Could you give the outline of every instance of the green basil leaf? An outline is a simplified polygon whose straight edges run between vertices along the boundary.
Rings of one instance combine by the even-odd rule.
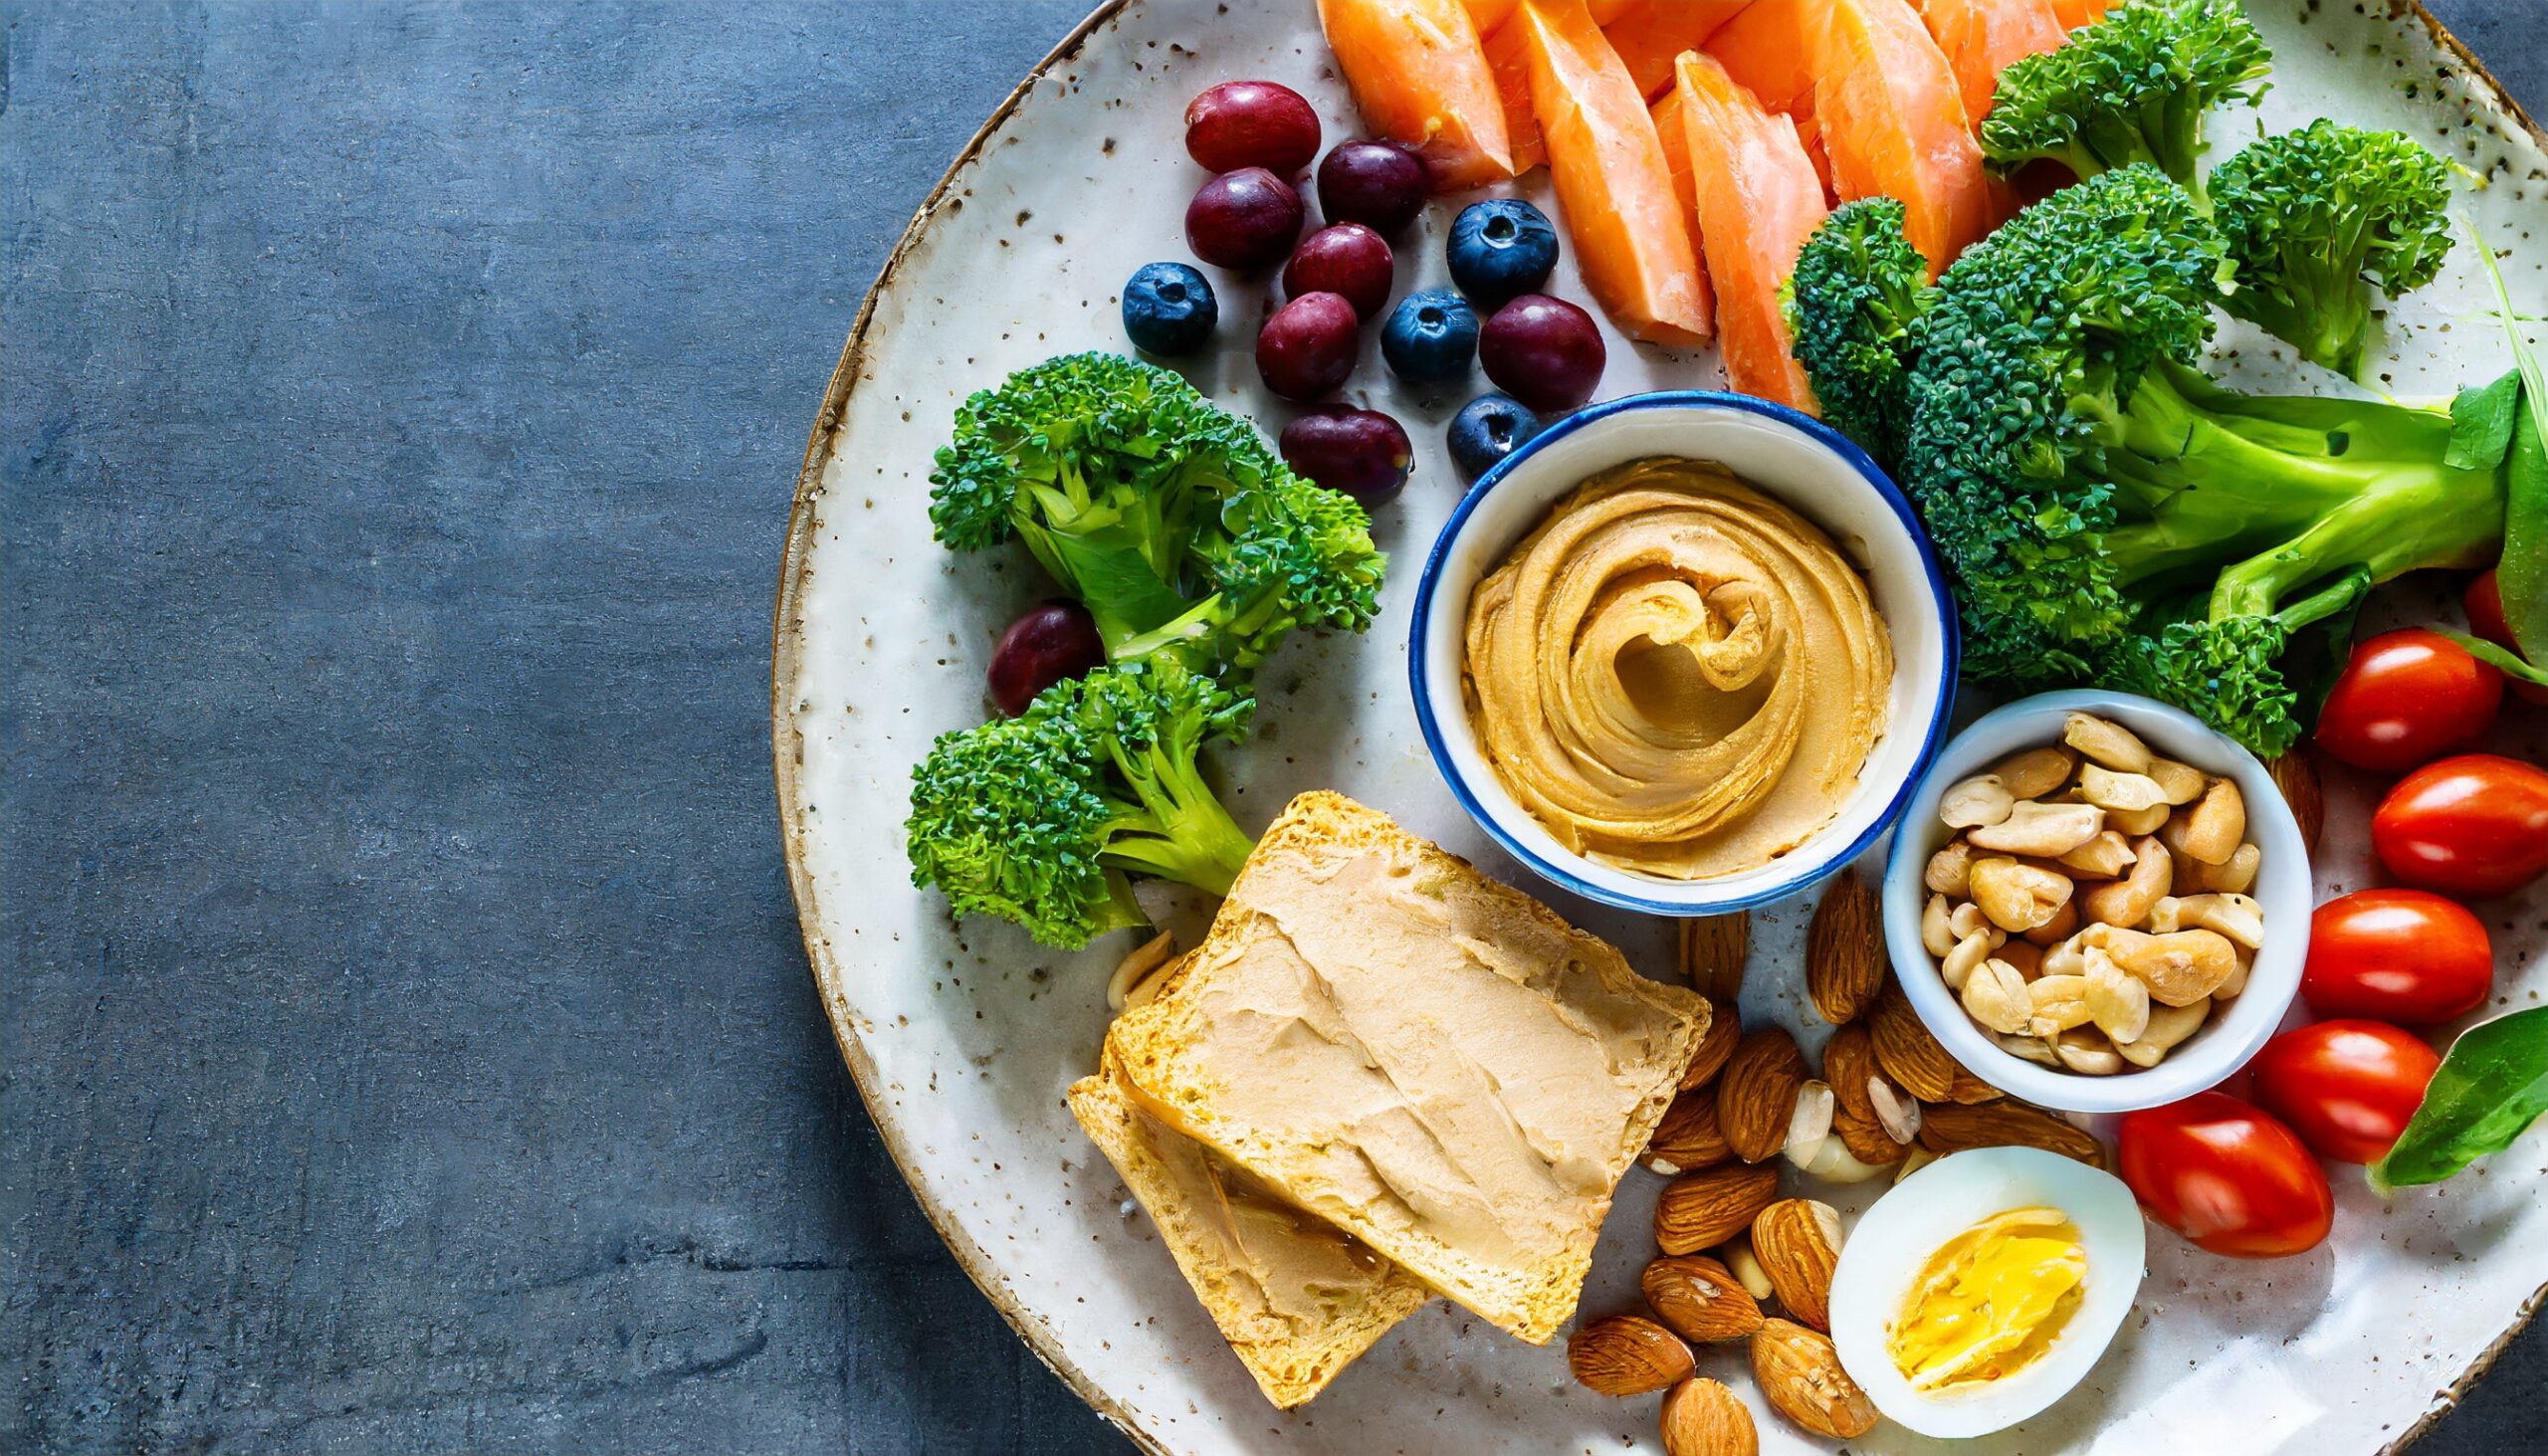
[[[2504,550],[2496,574],[2507,626],[2525,657],[2548,662],[2548,354],[2522,336],[2520,322],[2493,253],[2480,236],[2476,250],[2493,285],[2522,385],[2524,415],[2510,442]],[[2453,447],[2458,446],[2458,431],[2454,428]]]
[[[2473,656],[2499,669],[2507,675],[2525,683],[2548,686],[2548,670],[2530,664],[2498,645],[2453,628],[2435,626],[2432,630],[2459,644]]]
[[[2368,1170],[2371,1186],[2384,1195],[2398,1187],[2447,1179],[2477,1157],[2504,1150],[2548,1109],[2548,1005],[2515,1012],[2469,1029],[2450,1047],[2429,1086],[2425,1098],[2395,1146]]]

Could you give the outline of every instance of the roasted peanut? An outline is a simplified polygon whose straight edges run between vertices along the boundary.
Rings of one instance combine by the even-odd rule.
[[[2154,755],[2136,734],[2115,722],[2084,713],[2072,713],[2065,718],[2063,741],[2103,766],[2123,772],[2146,773]]]
[[[1960,838],[1944,846],[1931,857],[1924,872],[1924,885],[1931,891],[1957,898],[1968,895],[1968,874],[1973,851],[1967,842]]]
[[[1999,821],[1972,829],[1966,836],[1976,849],[2050,859],[2071,851],[2096,836],[2104,828],[2105,812],[2092,804],[2018,802]]]
[[[2132,865],[2134,858],[2130,842],[2120,831],[2108,827],[2090,840],[2058,858],[2058,863],[2078,876],[2100,880],[2116,878]]]
[[[2015,797],[1997,775],[1983,774],[1963,780],[1949,787],[1941,797],[1938,810],[1939,818],[1951,827],[1970,828],[1995,825],[2008,818],[2016,801]]]
[[[1993,924],[2010,933],[2023,933],[2047,924],[2072,896],[2072,883],[2062,875],[2004,857],[1995,856],[1977,860],[1971,869],[1973,902]]]
[[[2064,747],[2053,745],[2024,750],[2003,760],[1991,770],[2017,800],[2041,799],[2067,785],[2077,765],[2077,755]]]
[[[1996,1032],[2013,1033],[2028,1030],[2032,1006],[2029,984],[2005,960],[1986,960],[1973,970],[1960,991],[1963,1006],[1976,1022]]]
[[[2135,861],[2125,879],[2094,887],[2082,897],[2082,911],[2089,922],[2118,927],[2136,927],[2145,922],[2153,905],[2171,892],[2173,864],[2160,839],[2146,835],[2134,843]]]
[[[1954,948],[1958,938],[1952,934],[1950,922],[1951,912],[1947,898],[1944,894],[1932,894],[1924,908],[1921,923],[1921,934],[1924,946],[1931,955],[1942,958]]]

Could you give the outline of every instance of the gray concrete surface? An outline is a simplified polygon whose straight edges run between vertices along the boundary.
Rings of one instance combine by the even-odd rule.
[[[884,250],[977,119],[1076,17],[1078,0],[808,5],[10,4],[0,24],[0,1450],[1095,1452],[1125,1446],[1030,1357],[940,1248],[860,1111],[811,996],[777,854],[763,724],[768,606],[792,471],[819,386]],[[2438,1456],[2541,1449],[2547,1350],[2530,1337],[2427,1448]],[[2460,0],[2441,7],[2531,97],[2548,99],[2548,52],[2527,2]]]

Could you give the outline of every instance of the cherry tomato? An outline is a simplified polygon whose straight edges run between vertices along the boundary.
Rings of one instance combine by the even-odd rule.
[[[2496,569],[2489,568],[2476,577],[2463,595],[2463,606],[2473,634],[2515,653],[2521,653],[2503,613]],[[2508,680],[2508,689],[2521,700],[2533,704],[2548,705],[2548,686]]]
[[[2282,1033],[2267,1042],[2250,1063],[2256,1104],[2288,1125],[2317,1154],[2341,1161],[2366,1164],[2386,1154],[2412,1119],[2440,1062],[2439,1053],[2412,1034],[2382,1022],[2356,1019],[2324,1021]]]
[[[2400,881],[2461,899],[2485,899],[2515,892],[2548,869],[2548,770],[2508,757],[2480,753],[2447,758],[2415,771],[2393,786],[2374,814],[2373,843],[2381,862]]]
[[[2438,895],[2415,889],[2373,889],[2340,896],[2313,912],[2301,993],[2319,1016],[2368,1017],[2409,1026],[2449,1021],[2481,1005],[2491,989],[2491,947],[2482,924],[2466,909]]]
[[[2315,734],[2318,744],[2343,762],[2372,771],[2400,772],[2476,743],[2495,720],[2503,692],[2503,675],[2447,638],[2425,628],[2410,628],[2377,635],[2358,644],[2325,701]]]
[[[2212,1253],[2244,1258],[2273,1258],[2303,1253],[2325,1239],[2333,1218],[2332,1190],[2321,1166],[2289,1129],[2249,1104],[2221,1093],[2207,1092],[2167,1106],[2124,1114],[2117,1129],[2118,1161],[2123,1178],[2150,1217]]]

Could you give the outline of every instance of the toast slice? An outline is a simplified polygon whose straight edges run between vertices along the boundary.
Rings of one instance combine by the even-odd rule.
[[[1660,1120],[1709,1020],[1703,997],[1639,977],[1616,949],[1372,810],[1332,792],[1297,797],[1257,845],[1190,965],[1165,993],[1119,1018],[1110,1039],[1141,1107],[1267,1182],[1293,1204],[1346,1230],[1443,1294],[1526,1341],[1545,1344],[1572,1316],[1614,1185]]]
[[[1258,1179],[1143,1111],[1130,1091],[1110,1039],[1098,1073],[1075,1084],[1067,1095],[1072,1112],[1152,1218],[1179,1269],[1233,1351],[1274,1405],[1287,1409],[1306,1402],[1393,1326],[1432,1298],[1431,1290],[1351,1235],[1292,1207]]]

